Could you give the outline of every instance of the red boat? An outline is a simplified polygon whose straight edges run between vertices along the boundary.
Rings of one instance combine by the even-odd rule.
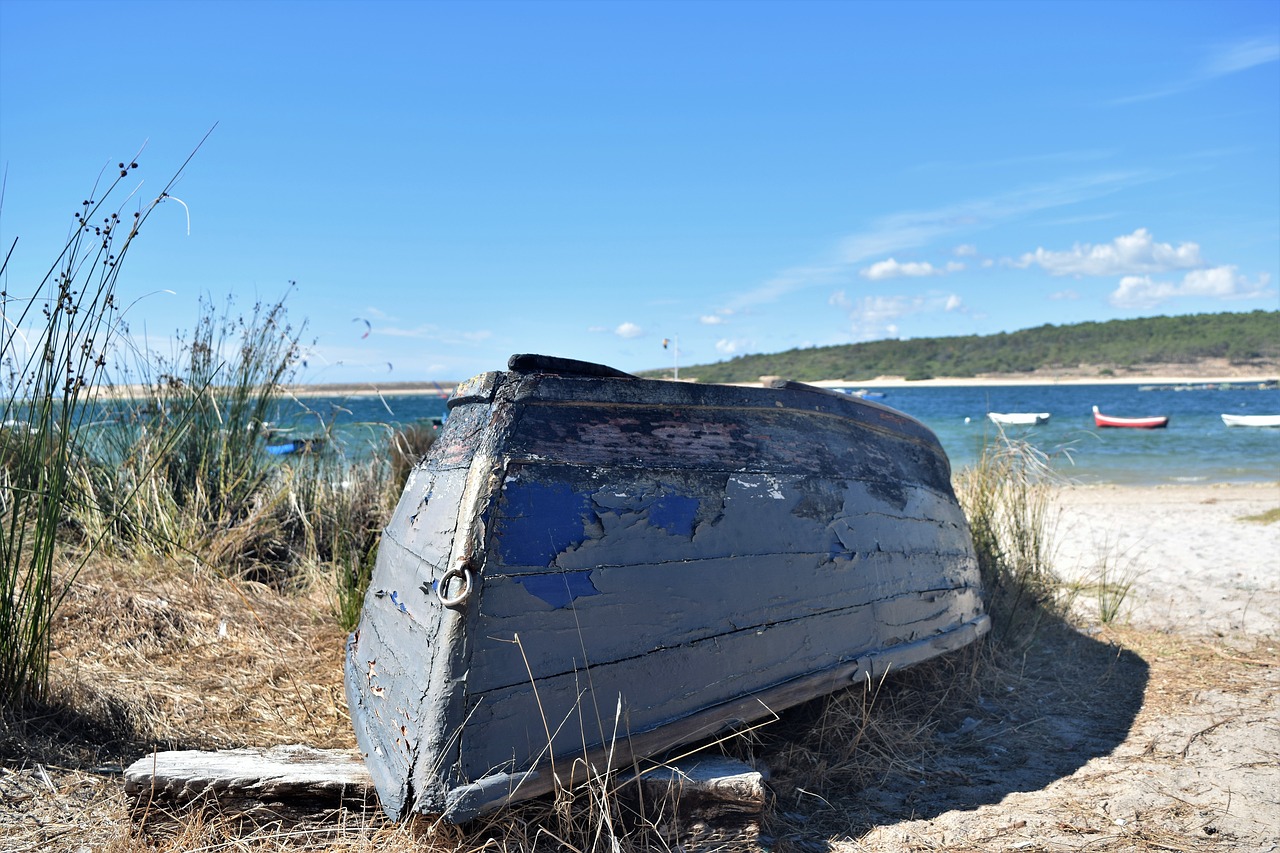
[[[1102,414],[1096,405],[1092,407],[1096,426],[1101,427],[1117,427],[1147,429],[1155,429],[1168,427],[1169,416],[1140,417],[1136,418],[1111,416]]]

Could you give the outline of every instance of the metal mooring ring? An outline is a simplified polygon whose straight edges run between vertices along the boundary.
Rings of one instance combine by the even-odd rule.
[[[458,564],[446,571],[435,587],[440,603],[446,607],[455,607],[464,603],[471,594],[474,584],[474,575],[470,567],[464,564]],[[462,578],[462,586],[455,595],[449,595],[447,591],[450,581],[455,578]]]

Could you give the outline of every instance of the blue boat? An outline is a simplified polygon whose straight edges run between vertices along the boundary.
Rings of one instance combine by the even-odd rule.
[[[310,454],[320,451],[325,443],[325,439],[321,437],[298,439],[280,443],[263,445],[265,450],[269,455],[277,455],[275,456]]]
[[[449,402],[449,416],[427,458],[414,469],[384,535],[360,621],[345,650],[345,688],[355,732],[386,813],[395,819],[414,811],[460,821],[594,774],[710,737],[803,701],[966,645],[988,630],[970,532],[951,488],[949,461],[931,431],[910,417],[879,404],[795,383],[749,388],[640,379],[601,365],[534,355],[512,356],[507,371],[485,373],[460,385]]]

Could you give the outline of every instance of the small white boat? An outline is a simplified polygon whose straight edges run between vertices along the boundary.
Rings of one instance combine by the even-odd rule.
[[[1048,422],[1051,416],[1049,412],[1029,413],[1003,413],[991,412],[987,414],[991,421],[1002,426],[1026,426],[1043,424]]]
[[[1264,415],[1236,415],[1223,413],[1221,417],[1225,425],[1229,427],[1280,427],[1280,414]]]

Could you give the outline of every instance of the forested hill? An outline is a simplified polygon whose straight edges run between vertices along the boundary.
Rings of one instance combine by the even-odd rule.
[[[997,335],[885,340],[846,345],[796,349],[774,354],[745,355],[716,364],[681,366],[681,375],[704,382],[752,382],[767,374],[806,382],[825,379],[869,379],[879,376],[901,376],[911,379],[972,376],[1088,366],[1102,375],[1151,364],[1194,364],[1206,359],[1226,359],[1235,364],[1280,361],[1280,311],[1255,311],[1246,313],[1217,313],[1096,322],[1059,326],[1049,325]],[[671,371],[653,370],[644,375],[669,375]]]

